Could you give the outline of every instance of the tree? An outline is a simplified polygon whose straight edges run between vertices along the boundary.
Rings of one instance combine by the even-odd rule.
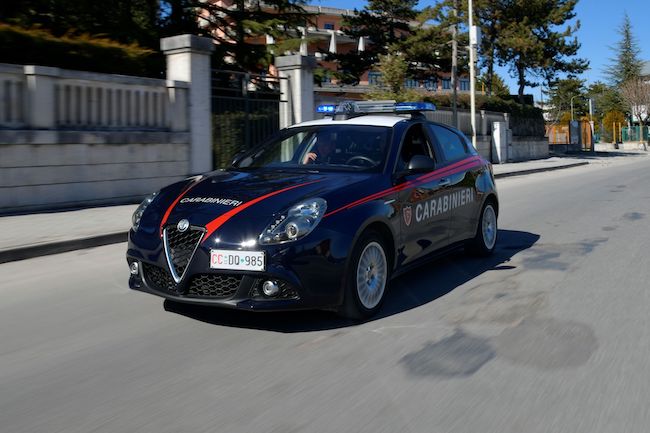
[[[480,28],[482,36],[480,48],[482,55],[480,65],[487,68],[482,80],[486,88],[486,93],[489,97],[496,93],[494,66],[498,63],[497,54],[503,49],[499,49],[500,34],[506,23],[505,21],[506,17],[505,11],[510,7],[511,0],[476,0],[474,4],[474,9],[476,17],[476,25]]]
[[[595,132],[604,131],[604,117],[607,112],[622,112],[626,111],[625,105],[621,99],[620,93],[617,90],[603,82],[595,82],[589,86],[586,92],[587,96],[593,100],[593,119],[595,123]]]
[[[611,111],[604,114],[603,121],[603,127],[605,135],[604,140],[610,140],[613,142],[618,142],[618,135],[620,132],[619,128],[625,121],[625,116],[622,112],[616,111]],[[614,133],[616,128],[616,135]]]
[[[588,110],[586,90],[584,86],[584,80],[573,78],[568,78],[555,81],[548,91],[548,104],[550,117],[555,121],[561,118],[566,112],[571,120],[571,102],[573,102],[573,118],[577,119],[588,114]]]
[[[306,12],[304,8],[305,0],[266,0],[262,1],[234,0],[219,2],[205,2],[201,0],[194,0],[195,5],[202,9],[201,17],[211,37],[217,41],[215,55],[219,58],[223,58],[229,67],[249,71],[263,71],[271,64],[273,55],[272,50],[283,51],[283,45],[289,43],[292,47],[300,38],[302,29],[313,15]],[[270,48],[266,45],[258,41],[267,36],[273,37],[276,46]]]
[[[574,35],[580,25],[578,20],[572,26],[566,24],[575,18],[574,10],[577,0],[512,0],[504,12],[504,22],[500,29],[499,43],[496,47],[500,65],[509,64],[513,76],[517,77],[519,101],[524,103],[524,90],[526,86],[538,86],[540,81],[553,82],[561,72],[570,76],[583,72],[589,64],[585,59],[574,58],[580,46]],[[559,27],[565,25],[566,27],[563,31]]]
[[[380,63],[379,64],[379,69],[381,73],[381,80],[383,85],[387,86],[390,91],[396,94],[403,90],[405,80],[407,75],[408,65],[402,54],[387,54],[379,56]]]
[[[632,31],[631,23],[628,15],[625,13],[623,21],[617,32],[621,37],[620,41],[612,48],[616,56],[611,60],[612,64],[606,70],[608,76],[612,84],[616,86],[620,86],[627,81],[640,75],[643,63],[640,57],[640,49]]]
[[[462,24],[462,15],[458,12],[454,14],[454,2],[450,0],[445,0],[432,7],[427,7],[421,11],[413,22],[411,29],[412,33],[396,44],[391,51],[399,52],[404,54],[409,67],[408,74],[414,78],[424,80],[437,76],[439,72],[449,72],[452,67],[452,47],[450,43],[452,36],[452,26]],[[464,46],[468,45],[468,38],[466,33],[457,34],[458,46]],[[467,54],[460,54],[458,58],[461,69],[467,69]]]
[[[648,125],[650,118],[650,83],[639,77],[629,79],[621,85],[620,92],[622,99],[626,104],[633,122],[636,118],[640,125]]]
[[[199,21],[198,16],[200,12],[194,0],[160,0],[160,6],[161,12],[159,20],[159,24],[161,28],[161,37],[185,34],[205,34],[198,25]]]
[[[26,27],[38,26],[50,31],[57,36],[61,36],[65,34],[79,34],[100,35],[116,41],[129,44],[136,43],[142,46],[152,48],[158,48],[159,43],[158,24],[160,8],[158,0],[105,0],[101,2],[72,0],[24,0],[19,2],[4,2],[0,10],[4,20]]]
[[[490,79],[488,71],[478,78],[478,85],[485,88],[485,93],[489,96],[506,97],[506,98],[510,96],[510,89],[501,76],[493,72]],[[491,82],[491,91],[488,91],[488,87]]]
[[[370,0],[362,10],[355,10],[354,15],[345,18],[342,30],[349,36],[355,39],[363,37],[369,41],[364,51],[344,54],[329,54],[328,59],[338,62],[337,78],[344,84],[357,84],[362,74],[379,61],[379,55],[387,54],[392,47],[396,47],[398,42],[402,41],[414,32],[409,23],[417,17],[415,9],[418,0]]]

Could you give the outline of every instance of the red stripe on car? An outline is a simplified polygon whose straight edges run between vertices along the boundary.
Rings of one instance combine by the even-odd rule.
[[[172,203],[168,208],[165,213],[161,221],[159,229],[160,233],[161,238],[163,233],[163,228],[167,221],[169,216],[176,205],[190,190],[200,182],[203,178],[201,177],[190,183]]]
[[[421,185],[438,177],[454,174],[472,167],[482,160],[479,156],[469,157],[448,166],[423,175],[415,179],[362,198],[334,210],[326,214],[324,217],[327,217],[339,212],[373,200],[381,198],[392,193],[401,191],[408,188]]]
[[[297,188],[318,182],[322,180],[316,180],[288,187],[263,195],[240,205],[221,215],[206,225],[206,233],[203,243],[220,227],[235,215],[261,201],[281,193]]]

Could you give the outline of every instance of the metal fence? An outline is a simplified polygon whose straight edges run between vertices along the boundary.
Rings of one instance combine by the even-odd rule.
[[[281,98],[280,83],[287,78],[225,70],[212,70],[212,98],[214,167],[219,168],[227,166],[237,152],[248,149],[259,144],[270,137],[279,130],[280,122],[280,104],[289,103]]]
[[[630,127],[625,127],[621,128],[621,140],[624,142],[632,141],[636,141],[640,142],[647,141],[650,135],[650,127],[646,126],[634,126]]]

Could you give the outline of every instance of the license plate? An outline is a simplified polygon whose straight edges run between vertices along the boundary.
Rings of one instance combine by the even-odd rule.
[[[225,250],[213,250],[210,251],[210,267],[214,269],[236,270],[255,271],[265,271],[265,256],[263,251],[247,251]]]

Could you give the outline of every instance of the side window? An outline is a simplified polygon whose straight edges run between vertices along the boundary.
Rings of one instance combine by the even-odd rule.
[[[425,134],[421,124],[415,124],[409,128],[404,137],[399,157],[397,163],[396,171],[401,171],[405,170],[411,158],[415,155],[424,155],[435,159],[431,149],[432,147],[428,140],[427,135]]]
[[[468,155],[468,150],[463,140],[455,133],[451,130],[441,126],[432,124],[428,124],[429,129],[438,142],[446,160],[449,161],[460,159]]]

